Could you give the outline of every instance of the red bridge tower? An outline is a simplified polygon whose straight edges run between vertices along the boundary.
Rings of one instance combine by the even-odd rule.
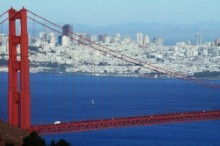
[[[8,109],[8,120],[11,125],[22,128],[22,129],[26,129],[30,128],[31,123],[30,116],[30,96],[29,73],[29,69],[28,48],[28,44],[27,21],[27,10],[23,8],[19,11],[14,10],[16,9],[11,8],[9,11],[9,69],[8,76],[9,80]],[[16,30],[16,25],[20,22],[19,27],[21,28],[18,30]],[[18,36],[17,34],[19,30],[20,34]],[[20,44],[20,49],[19,47]]]

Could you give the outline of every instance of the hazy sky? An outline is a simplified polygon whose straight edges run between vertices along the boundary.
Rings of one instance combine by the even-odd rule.
[[[187,24],[205,22],[220,22],[219,14],[220,10],[220,0],[0,0],[0,13],[1,13],[12,6],[18,10],[24,6],[28,9],[54,22],[61,23],[80,23],[95,26],[100,26],[123,23],[131,22],[144,23],[180,23]]]

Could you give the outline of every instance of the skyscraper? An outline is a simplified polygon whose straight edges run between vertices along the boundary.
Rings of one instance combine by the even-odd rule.
[[[91,35],[90,40],[93,42],[97,42],[98,38],[97,40],[97,35]]]
[[[72,37],[73,27],[73,26],[69,24],[65,24],[63,27],[63,35],[65,36]]]
[[[105,37],[108,35],[106,34],[102,35],[98,35],[98,42],[103,42]]]
[[[144,43],[145,45],[150,43],[150,40],[148,36],[146,35],[144,39]]]
[[[144,45],[144,37],[143,33],[137,33],[137,44],[142,45]]]
[[[202,45],[203,41],[202,34],[200,33],[196,33],[195,38],[196,39],[196,43],[195,43],[198,47],[198,45]]]
[[[217,40],[216,38],[215,44],[216,46],[220,46],[220,38],[218,38]]]
[[[157,37],[159,38],[153,38],[153,42],[154,44],[159,46],[163,46],[163,38]]]

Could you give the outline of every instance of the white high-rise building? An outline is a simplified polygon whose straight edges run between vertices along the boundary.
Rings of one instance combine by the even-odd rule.
[[[40,32],[39,35],[40,40],[43,41],[47,42],[48,38],[46,37],[48,37],[46,32]]]
[[[131,41],[131,40],[130,36],[125,36],[124,41],[125,44],[129,44]]]
[[[150,40],[148,36],[146,35],[144,39],[144,44],[149,44],[150,42]]]
[[[199,46],[197,45],[202,45],[203,41],[202,34],[200,33],[196,33],[195,38],[196,36],[195,40],[196,38],[196,45]]]
[[[0,53],[5,54],[9,53],[8,52],[8,36],[4,34],[0,34]]]
[[[97,36],[98,35],[91,35],[90,40],[93,42],[97,42],[98,41]]]
[[[52,47],[50,48],[55,47],[56,43],[56,38],[55,33],[49,33],[48,36],[48,40],[49,46]]]
[[[70,41],[69,37],[65,36],[62,36],[62,42],[61,40],[62,46],[69,46],[70,42]]]
[[[4,34],[0,34],[0,46],[5,45],[6,45],[6,40],[5,40],[7,37],[8,36]]]
[[[220,38],[217,38],[215,42],[216,47],[217,46],[220,46]]]
[[[121,41],[121,37],[120,33],[116,33],[113,41],[115,42],[113,43],[119,43]]]
[[[144,45],[144,37],[143,33],[137,33],[137,44],[142,45]]]
[[[105,44],[110,44],[111,40],[111,37],[109,36],[105,36],[104,41]]]

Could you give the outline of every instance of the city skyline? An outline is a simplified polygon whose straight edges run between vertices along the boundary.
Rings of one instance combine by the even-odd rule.
[[[55,22],[60,23],[69,23],[71,24],[76,23],[87,24],[93,26],[104,26],[113,24],[117,24],[133,22],[142,23],[171,23],[190,24],[207,22],[216,23],[220,23],[216,14],[220,5],[220,1],[216,0],[212,0],[212,2],[205,0],[202,2],[198,0],[187,0],[183,1],[165,0],[159,0],[151,1],[145,0],[127,1],[123,0],[121,1],[113,0],[104,2],[100,0],[93,0],[93,2],[89,1],[90,0],[74,1],[69,0],[57,1],[47,0],[47,2],[40,0],[31,2],[27,0],[8,0],[2,2],[0,11],[4,11],[10,8],[11,6],[17,9],[23,8],[23,6],[46,17]],[[59,11],[56,9],[59,8]]]

